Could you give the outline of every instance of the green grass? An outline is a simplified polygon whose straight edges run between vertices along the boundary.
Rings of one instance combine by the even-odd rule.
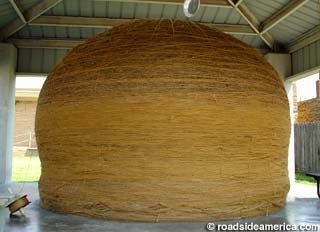
[[[306,176],[305,174],[301,173],[296,173],[295,175],[295,179],[296,183],[307,184],[316,184],[316,180],[312,177]]]
[[[13,170],[12,181],[15,182],[29,182],[38,181],[40,177],[41,172],[41,168],[40,161],[38,156],[24,157],[26,156],[13,156]]]

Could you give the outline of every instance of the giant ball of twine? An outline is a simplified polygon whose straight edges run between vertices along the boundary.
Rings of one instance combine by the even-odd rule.
[[[160,20],[135,20],[104,32],[76,47],[55,67],[48,77],[41,91],[36,116],[36,134],[42,167],[40,186],[41,205],[48,210],[107,219],[147,221],[202,221],[239,218],[260,215],[267,215],[283,207],[288,189],[287,154],[290,128],[288,102],[282,82],[275,71],[259,52],[229,35],[206,26],[186,21]]]

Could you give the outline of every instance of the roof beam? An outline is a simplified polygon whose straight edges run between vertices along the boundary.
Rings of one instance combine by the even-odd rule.
[[[40,48],[61,49],[70,49],[81,44],[85,42],[87,40],[81,39],[82,40],[62,39],[9,39],[7,42],[14,44],[16,47],[21,48]],[[258,49],[261,53],[265,53],[268,52],[264,49]]]
[[[120,23],[129,22],[135,19],[121,19],[101,18],[83,17],[61,16],[41,16],[29,23],[29,25],[38,26],[53,26],[76,27],[86,27],[105,28],[109,28],[114,26]],[[226,24],[215,24],[203,23],[206,25],[223,31],[226,33],[234,34],[257,35],[248,25]]]
[[[289,53],[293,53],[293,52],[298,50],[318,40],[320,40],[320,25],[318,25],[306,33],[302,34],[304,35],[302,36],[293,42],[289,44],[288,48],[287,49]]]
[[[122,1],[128,2],[141,3],[145,3],[162,4],[166,4],[181,5],[183,4],[183,0],[112,0],[115,1],[119,1],[124,2]],[[227,8],[231,8],[233,7],[228,4],[227,0],[201,0],[201,6],[218,7]],[[101,1],[111,1],[109,0],[98,0]]]
[[[246,25],[236,24],[214,24],[206,23],[202,23],[200,24],[206,25],[213,28],[217,29],[229,34],[249,35],[256,35],[256,33],[252,30],[250,26]]]
[[[50,9],[55,6],[63,0],[42,0],[41,2],[32,7],[26,11],[24,15],[27,20],[27,22],[30,22],[38,17]]]
[[[2,28],[1,27],[0,34],[0,41],[1,41],[7,38],[14,33],[22,28],[27,24],[23,22],[19,18],[12,21],[8,24]]]
[[[236,8],[237,7],[241,4],[243,0],[237,0],[237,2],[235,4]]]
[[[33,72],[16,72],[16,76],[30,76],[35,77],[33,76],[45,78],[48,76],[48,73],[43,73],[37,72],[39,73]]]
[[[21,19],[19,18],[12,21],[2,28],[0,34],[0,40],[6,39],[7,38],[14,33],[22,28],[26,25],[26,23],[30,22],[38,17],[42,14],[62,1],[63,0],[43,0],[27,10],[23,13],[24,19],[25,17],[26,22],[21,21]]]
[[[262,33],[262,34],[266,32],[293,13],[298,9],[304,5],[305,3],[309,1],[310,0],[293,0],[287,4],[282,8],[274,14],[261,23],[260,28],[260,33]]]
[[[256,17],[247,6],[244,1],[240,3],[242,4],[236,5],[233,0],[228,0],[228,1],[233,8],[244,18],[255,32],[272,50],[274,46],[274,41],[271,35],[268,33],[261,34],[259,30],[260,24],[260,23]]]
[[[7,42],[14,44],[16,47],[21,48],[44,48],[63,49],[70,49],[86,41],[82,39],[80,40],[60,39],[9,39]]]
[[[295,74],[291,76],[286,77],[285,80],[286,81],[291,82],[299,80],[310,76],[315,74],[320,73],[320,65],[318,66],[317,66],[308,70],[306,70],[302,72]]]
[[[26,23],[26,20],[23,14],[23,9],[19,1],[20,0],[9,0],[9,1],[19,17],[23,23]]]
[[[40,17],[36,19],[29,23],[29,25],[34,26],[53,26],[74,27],[88,27],[103,28],[107,28],[115,26],[117,24],[127,22],[134,19],[122,19],[102,18],[84,17],[62,16],[40,16]]]

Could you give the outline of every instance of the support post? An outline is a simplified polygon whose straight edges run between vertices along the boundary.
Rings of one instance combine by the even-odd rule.
[[[12,170],[12,157],[13,135],[14,118],[15,106],[15,72],[17,57],[17,52],[15,47],[10,44],[0,43],[0,185],[8,184],[11,180]]]
[[[12,157],[13,135],[14,118],[15,106],[15,73],[17,57],[17,51],[15,47],[10,44],[0,43],[0,192],[5,189],[5,185],[11,181],[12,169]],[[0,232],[4,231],[5,210],[0,205]]]

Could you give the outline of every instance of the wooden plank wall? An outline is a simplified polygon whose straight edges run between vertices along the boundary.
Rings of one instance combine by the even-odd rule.
[[[295,166],[296,172],[304,172],[302,173],[311,172],[320,172],[320,122],[314,123],[295,124],[294,128],[295,144]]]

